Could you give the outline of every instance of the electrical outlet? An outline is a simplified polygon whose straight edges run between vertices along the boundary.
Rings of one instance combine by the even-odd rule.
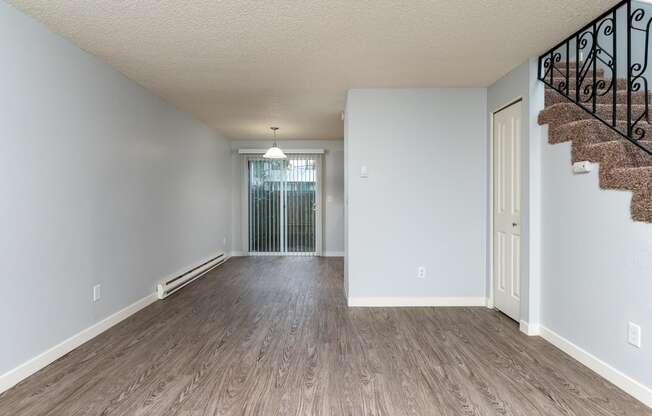
[[[101,285],[99,284],[94,286],[93,287],[93,302],[96,302],[100,300],[101,296]]]
[[[418,267],[417,278],[422,279],[424,279],[426,276],[426,268],[423,266]]]
[[[628,325],[628,343],[638,348],[641,348],[641,344],[642,332],[640,326],[630,322]]]

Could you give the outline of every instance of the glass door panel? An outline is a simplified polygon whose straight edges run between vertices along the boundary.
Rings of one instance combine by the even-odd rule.
[[[249,253],[253,255],[319,255],[321,227],[319,222],[320,186],[320,177],[321,157],[317,155],[289,155],[288,160],[269,160],[258,157],[247,158],[248,208],[248,229]]]

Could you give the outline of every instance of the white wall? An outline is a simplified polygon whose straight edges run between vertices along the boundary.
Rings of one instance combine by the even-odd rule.
[[[326,149],[322,166],[323,192],[322,210],[323,230],[323,254],[327,256],[342,256],[344,252],[344,152],[342,140],[291,140],[289,141],[278,141],[279,147],[287,149]],[[231,162],[232,190],[232,229],[234,254],[241,255],[247,252],[246,242],[242,237],[246,230],[242,230],[242,201],[243,183],[242,156],[236,153],[238,149],[265,149],[271,146],[272,141],[259,141],[235,140],[231,142],[232,153]]]
[[[599,189],[598,170],[586,175],[573,175],[571,168],[570,143],[552,145],[545,143],[543,150],[543,212],[542,325],[652,389],[652,270],[652,224],[636,223],[630,219],[630,192]],[[643,327],[643,349],[638,349],[627,344],[627,324],[631,321]]]
[[[204,126],[129,80],[93,56],[83,52],[5,3],[0,1],[0,76],[3,85],[0,103],[0,267],[0,329],[0,375],[116,311],[152,293],[156,281],[224,248],[222,240],[230,235],[230,159],[228,143]],[[92,285],[102,283],[102,299],[96,303],[91,302]]]
[[[346,111],[346,134],[348,203],[347,262],[349,300],[354,304],[381,303],[398,298],[412,304],[418,299],[464,298],[472,303],[484,301],[486,294],[486,275],[485,258],[486,238],[487,158],[486,89],[362,89],[348,91]],[[416,279],[418,266],[426,266],[428,276],[424,279]],[[368,166],[368,179],[360,178],[361,166]]]

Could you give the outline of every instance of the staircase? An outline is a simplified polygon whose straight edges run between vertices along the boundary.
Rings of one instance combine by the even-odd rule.
[[[652,223],[652,127],[649,108],[651,93],[647,91],[646,64],[638,65],[631,47],[626,47],[626,52],[618,51],[617,26],[626,27],[628,45],[632,40],[632,33],[644,32],[645,39],[648,40],[650,24],[643,25],[644,31],[635,24],[644,20],[645,11],[636,7],[631,1],[624,1],[548,52],[540,58],[540,70],[539,79],[546,84],[545,97],[545,109],[540,112],[538,119],[540,125],[549,124],[549,143],[572,142],[572,162],[588,161],[599,163],[600,186],[604,189],[632,191],[631,214],[634,221]],[[623,70],[619,74],[618,59],[626,60],[629,71]],[[621,17],[624,8],[631,19]],[[642,54],[646,60],[648,55],[642,50]],[[610,47],[603,47],[604,40]]]
[[[589,161],[600,164],[600,186],[604,189],[628,190],[633,192],[631,208],[633,220],[652,223],[652,156],[622,138],[622,136],[554,90],[546,87],[545,108],[539,115],[538,120],[540,125],[549,124],[549,143],[554,144],[572,141],[572,162]],[[648,133],[646,136],[652,138],[652,125],[646,123],[644,127]],[[626,120],[619,118],[619,128],[625,128]],[[604,104],[606,111],[611,111],[612,105]],[[643,143],[652,147],[652,139]]]

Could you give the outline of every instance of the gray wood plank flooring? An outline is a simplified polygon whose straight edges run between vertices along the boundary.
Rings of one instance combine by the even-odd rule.
[[[233,259],[169,299],[157,302],[68,354],[0,396],[0,414],[13,416],[164,415],[196,416],[215,415],[652,415],[652,411],[541,339],[522,335],[513,321],[487,308],[347,308],[343,294],[342,259],[256,257]]]

